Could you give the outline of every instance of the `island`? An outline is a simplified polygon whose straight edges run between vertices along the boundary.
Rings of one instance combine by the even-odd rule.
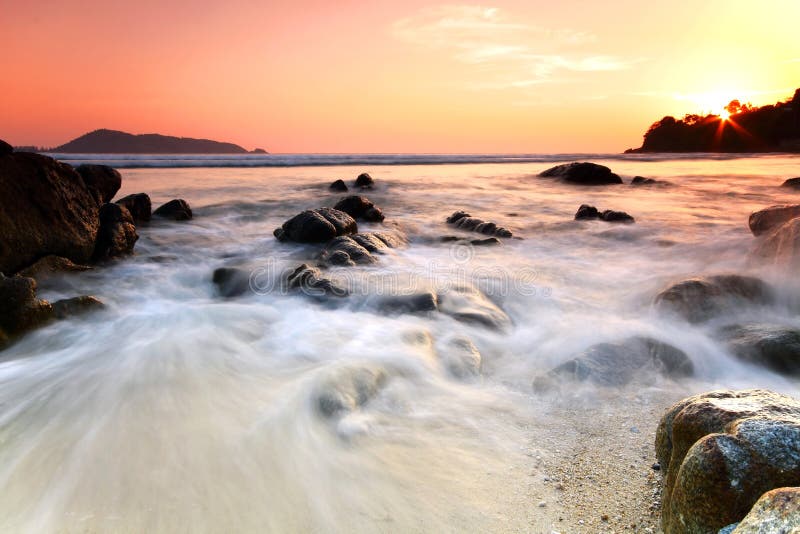
[[[626,150],[627,153],[676,152],[800,152],[800,89],[796,89],[793,97],[772,105],[757,107],[734,100],[727,105],[724,113],[704,115],[688,114],[680,120],[668,115],[651,125],[645,134],[643,143],[640,148]]]
[[[56,153],[116,153],[139,154],[245,154],[249,153],[266,154],[267,152],[260,148],[250,153],[244,148],[236,144],[205,139],[200,139],[170,136],[158,134],[141,134],[137,135],[109,129],[99,129],[83,135],[60,146],[47,150]]]

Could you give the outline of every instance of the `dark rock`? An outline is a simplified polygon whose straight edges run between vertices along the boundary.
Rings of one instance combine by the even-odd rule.
[[[337,180],[330,184],[329,188],[334,191],[340,192],[344,192],[348,191],[348,188],[344,181],[340,179]]]
[[[756,236],[764,234],[780,226],[790,220],[800,216],[800,205],[776,205],[758,211],[751,214],[748,221],[751,232]]]
[[[800,177],[796,177],[798,178],[793,178],[785,180],[782,184],[782,187],[786,187],[796,189],[800,189]]]
[[[109,166],[104,165],[86,164],[80,164],[75,170],[80,175],[91,194],[95,199],[98,206],[111,201],[120,188],[122,179],[120,173],[115,169]]]
[[[794,270],[800,267],[800,216],[786,222],[775,228],[761,239],[759,241],[751,253],[751,258],[757,259],[759,263],[767,263],[783,269]]]
[[[582,204],[579,208],[575,215],[574,220],[582,220],[597,219],[600,217],[600,213],[596,207],[585,204]]]
[[[713,532],[743,519],[762,495],[772,489],[800,485],[800,402],[790,397],[763,390],[728,391],[724,390],[702,394],[685,399],[671,407],[661,419],[656,435],[656,455],[665,473],[662,496],[662,524],[665,534],[693,532]]]
[[[13,146],[6,142],[2,140],[0,140],[0,156],[4,156],[9,155],[13,153]]]
[[[600,219],[607,222],[614,222],[631,223],[636,222],[634,218],[625,212],[609,210],[604,210],[600,215]]]
[[[36,283],[34,279],[17,276],[7,277],[0,273],[0,330],[6,340],[26,332],[50,320],[53,316],[53,307],[46,301],[36,298]]]
[[[450,340],[445,349],[439,352],[439,358],[449,374],[455,378],[462,380],[471,379],[480,376],[481,372],[482,357],[479,351],[472,341],[468,338],[459,336]]]
[[[655,373],[672,378],[690,377],[694,372],[694,366],[686,354],[675,347],[652,338],[636,336],[617,343],[601,343],[591,347],[576,357],[558,366],[547,373],[535,378],[532,385],[535,392],[542,392],[557,388],[565,380],[580,382],[587,381],[597,385],[611,387],[627,384],[639,374],[646,372],[651,374]]]
[[[102,261],[121,256],[131,254],[138,237],[132,216],[126,208],[118,204],[108,203],[101,206],[99,217],[100,227],[97,233],[97,240],[93,256],[93,262]]]
[[[394,295],[385,297],[380,300],[377,305],[378,310],[384,313],[391,314],[408,314],[432,312],[438,310],[438,298],[436,294],[429,291],[403,295]]]
[[[608,167],[588,162],[574,162],[555,166],[539,174],[543,177],[554,177],[559,178],[566,182],[582,185],[596,185],[619,184],[623,183],[621,178],[612,172]]]
[[[753,507],[731,533],[735,534],[795,534],[800,532],[800,487],[785,487],[772,490],[763,494]]]
[[[92,268],[86,265],[78,265],[67,259],[59,256],[49,255],[40,259],[33,264],[18,272],[17,274],[23,277],[33,278],[39,281],[57,273],[74,272],[86,271]]]
[[[735,309],[744,305],[761,305],[768,304],[774,300],[774,294],[772,288],[764,282],[756,278],[737,275],[717,275],[708,277],[688,279],[673,285],[664,290],[656,296],[655,305],[661,310],[676,313],[692,323],[697,323],[705,321],[728,309]]]
[[[337,236],[358,233],[358,228],[356,222],[352,217],[345,213],[332,208],[320,208],[302,212],[283,223],[282,227],[275,230],[274,235],[281,241],[291,241],[309,243],[319,243],[326,242]]]
[[[107,306],[94,296],[80,296],[72,298],[57,301],[52,304],[53,316],[57,319],[64,319],[104,309]]]
[[[269,154],[269,152],[262,148],[256,148],[249,152],[252,154],[256,154],[263,155]]]
[[[128,195],[116,201],[115,203],[126,208],[133,218],[134,224],[138,225],[151,220],[151,211],[152,209],[150,197],[145,193],[137,193],[135,194]]]
[[[370,201],[366,197],[353,195],[343,198],[334,206],[334,209],[347,213],[356,220],[361,219],[370,222],[383,222],[384,216],[379,208],[378,208]]]
[[[250,272],[244,269],[227,267],[222,267],[214,270],[212,277],[212,282],[216,285],[219,295],[223,297],[228,298],[239,296],[246,293],[250,290]]]
[[[355,182],[356,187],[365,188],[372,188],[374,185],[374,179],[367,173],[361,173],[357,178]]]
[[[765,324],[745,324],[743,325],[730,325],[719,330],[718,334],[726,343],[729,349],[734,355],[743,360],[754,364],[763,366],[781,374],[800,376],[800,330],[788,327]]]
[[[286,289],[297,289],[309,296],[316,298],[323,298],[328,296],[341,297],[346,297],[349,293],[347,289],[340,286],[331,280],[323,277],[322,277],[320,270],[303,263],[286,276]]]
[[[339,368],[333,374],[318,387],[315,393],[316,405],[319,414],[326,418],[331,418],[345,415],[361,407],[378,394],[388,380],[388,375],[383,368],[375,366]]]
[[[323,262],[332,265],[342,266],[365,265],[375,263],[379,260],[372,254],[380,252],[388,248],[397,248],[406,244],[405,238],[400,234],[395,232],[375,232],[354,234],[350,236],[341,236],[334,238],[328,242],[320,257]]]
[[[70,166],[38,154],[19,152],[0,158],[0,256],[0,272],[8,274],[16,272],[46,255],[58,255],[77,263],[87,263],[92,255],[98,228],[98,208],[94,197],[79,174]]]
[[[194,217],[192,211],[188,203],[182,199],[173,199],[156,209],[152,215],[177,221],[183,221],[190,220]]]
[[[478,324],[494,329],[502,329],[511,326],[511,320],[508,315],[479,290],[470,286],[454,286],[438,293],[439,311],[461,322]]]
[[[494,237],[491,237],[483,239],[478,239],[470,240],[469,243],[474,246],[492,246],[501,245],[502,243],[498,238]]]
[[[638,176],[635,176],[632,181],[630,185],[635,186],[666,186],[673,185],[668,181],[660,180]]]
[[[489,222],[476,218],[472,217],[467,213],[463,211],[457,211],[447,218],[446,222],[460,229],[499,237],[508,238],[512,237],[512,233],[508,229],[497,226],[494,222]]]

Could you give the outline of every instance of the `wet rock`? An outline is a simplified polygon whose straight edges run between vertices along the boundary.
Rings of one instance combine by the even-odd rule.
[[[502,243],[498,238],[494,237],[491,237],[483,239],[474,239],[469,241],[470,244],[474,246],[492,246],[501,245]]]
[[[800,330],[788,327],[768,324],[746,324],[727,326],[721,329],[717,333],[727,345],[730,351],[739,358],[745,361],[768,368],[776,372],[786,375],[800,376]]]
[[[771,303],[774,298],[773,290],[769,285],[757,278],[737,275],[715,275],[717,276],[701,277],[684,280],[667,288],[655,297],[655,306],[663,311],[676,314],[693,323],[704,322],[726,310],[749,305],[763,305]]]
[[[512,323],[508,315],[488,298],[484,293],[471,286],[456,286],[442,291],[438,292],[439,310],[443,313],[452,317],[461,322],[479,324],[494,329],[501,329],[509,327]]]
[[[40,258],[49,255],[62,256],[78,264],[90,262],[98,229],[98,207],[95,198],[78,173],[72,167],[45,156],[31,153],[17,152],[0,158],[0,254],[0,272],[11,274],[30,265]]]
[[[216,286],[218,294],[225,298],[229,298],[239,296],[247,293],[250,289],[250,272],[244,269],[228,267],[222,267],[214,270],[212,277],[212,283]]]
[[[340,417],[363,406],[378,394],[388,380],[388,374],[383,368],[376,366],[362,366],[360,367],[350,367],[338,369],[317,387],[314,395],[317,412],[323,417],[327,418]]]
[[[600,217],[600,213],[596,207],[585,204],[582,204],[579,208],[575,215],[574,220],[586,220],[597,219]]]
[[[380,312],[390,314],[405,314],[426,313],[438,310],[438,298],[436,294],[429,291],[402,295],[392,295],[381,298],[377,303],[377,307]]]
[[[476,232],[488,235],[499,237],[508,238],[512,237],[512,232],[505,228],[497,226],[495,223],[472,217],[467,213],[463,211],[455,211],[445,222],[463,230]]]
[[[101,206],[99,215],[100,227],[97,233],[97,240],[92,260],[96,262],[131,254],[138,237],[132,216],[125,207],[114,203],[108,203]]]
[[[800,189],[800,177],[796,177],[798,178],[791,178],[786,180],[782,183],[782,187],[785,187],[795,189]]]
[[[743,519],[762,495],[771,489],[800,485],[800,402],[790,397],[763,390],[728,391],[722,390],[703,394],[685,399],[671,407],[661,419],[656,435],[656,453],[660,464],[665,471],[662,496],[662,523],[666,534],[693,532],[713,532]]]
[[[619,184],[623,183],[621,178],[615,174],[607,167],[593,163],[585,162],[574,162],[555,166],[543,172],[538,176],[547,177],[555,177],[569,183],[584,185],[596,185]]]
[[[776,205],[752,213],[748,221],[751,232],[756,236],[764,234],[780,226],[784,223],[790,220],[800,216],[800,205]]]
[[[785,487],[775,489],[767,492],[762,495],[750,511],[732,531],[733,534],[794,534],[800,532],[800,487]]]
[[[194,217],[192,211],[188,203],[182,199],[173,199],[156,209],[153,213],[154,216],[169,219],[176,221],[183,221],[190,220]]]
[[[53,308],[47,301],[38,299],[36,295],[36,283],[33,279],[19,276],[7,277],[0,272],[0,330],[7,343],[10,338],[22,334],[43,324],[53,317]]]
[[[328,242],[320,257],[321,261],[327,264],[341,266],[366,265],[379,261],[373,254],[389,248],[396,248],[407,243],[404,236],[396,232],[370,232],[337,237]]]
[[[614,222],[631,223],[635,222],[634,218],[625,212],[620,211],[608,210],[601,212],[595,207],[583,203],[579,208],[574,217],[575,220],[588,220],[597,219],[609,222]]]
[[[369,188],[371,189],[374,185],[374,179],[367,173],[361,173],[357,178],[355,182],[355,186],[361,188]]]
[[[337,180],[330,184],[329,189],[333,191],[341,192],[345,192],[348,191],[348,188],[344,181],[340,179]]]
[[[670,345],[652,338],[635,336],[616,343],[601,343],[591,347],[576,357],[558,366],[547,373],[535,378],[532,385],[535,392],[543,392],[558,388],[561,383],[567,380],[578,382],[588,381],[596,385],[609,387],[627,384],[641,373],[656,374],[673,378],[681,378],[694,375],[694,367],[692,362],[684,352]]]
[[[0,140],[0,156],[12,155],[13,151],[13,146],[6,142],[2,140]]]
[[[482,359],[480,352],[471,340],[465,337],[459,336],[452,339],[442,351],[439,351],[439,357],[442,363],[449,374],[455,378],[462,380],[471,379],[480,376]]]
[[[346,213],[357,220],[361,219],[370,222],[381,222],[385,219],[382,211],[378,208],[368,199],[362,196],[353,195],[341,199],[333,208]]]
[[[134,194],[128,195],[116,201],[115,203],[126,208],[133,218],[134,224],[138,225],[151,220],[151,211],[152,209],[150,197],[145,193],[136,193]]]
[[[307,264],[302,264],[288,274],[286,278],[286,288],[298,290],[307,295],[316,298],[322,298],[330,296],[337,297],[344,297],[349,294],[348,290],[329,279],[323,277],[319,269],[312,267]]]
[[[106,165],[82,164],[75,168],[76,172],[80,175],[91,194],[95,199],[98,206],[111,201],[121,187],[121,174],[115,169]]]
[[[673,185],[668,181],[660,180],[639,176],[635,176],[632,180],[630,185],[635,186],[666,186]]]
[[[790,220],[775,228],[761,239],[756,245],[751,254],[751,258],[785,269],[793,270],[800,266],[800,217]]]
[[[38,260],[33,264],[21,270],[17,274],[23,277],[35,278],[38,282],[57,273],[77,272],[89,270],[92,267],[85,265],[79,265],[74,263],[68,259],[59,256],[49,255]]]
[[[335,209],[326,207],[317,209],[304,211],[283,223],[282,227],[275,230],[273,235],[281,241],[292,241],[304,243],[324,243],[338,236],[357,233],[358,229],[356,222],[350,215]]]
[[[104,309],[107,306],[94,296],[79,296],[54,302],[52,303],[53,315],[56,319],[65,319]]]

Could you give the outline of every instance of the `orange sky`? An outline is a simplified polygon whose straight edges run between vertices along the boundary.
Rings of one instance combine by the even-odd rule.
[[[0,137],[14,144],[58,145],[95,128],[212,138],[277,152],[537,152],[619,151],[640,144],[645,129],[662,115],[716,110],[733,97],[763,105],[789,96],[800,83],[800,42],[798,38],[799,0],[680,0],[671,2],[515,0],[470,4],[417,1],[356,1],[171,0],[38,0],[30,2],[0,0]]]

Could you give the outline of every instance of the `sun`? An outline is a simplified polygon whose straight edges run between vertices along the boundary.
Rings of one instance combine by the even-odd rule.
[[[727,109],[723,108],[717,113],[721,121],[726,121],[729,119],[730,115],[729,111]]]

